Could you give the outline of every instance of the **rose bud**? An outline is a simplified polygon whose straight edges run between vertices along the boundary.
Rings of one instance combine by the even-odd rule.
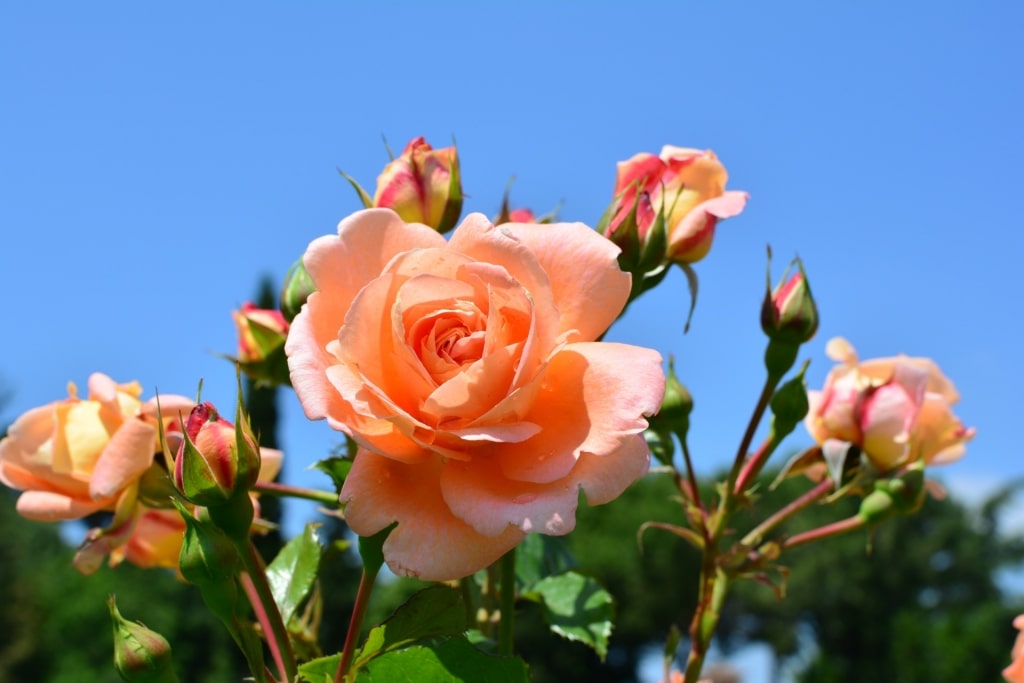
[[[406,223],[419,223],[427,225],[444,234],[453,228],[461,215],[463,198],[461,186],[458,155],[455,147],[434,150],[422,136],[409,142],[400,156],[389,163],[378,177],[376,192],[372,201],[373,206],[393,209]]]
[[[724,190],[728,174],[713,152],[666,145],[658,156],[648,153],[640,153],[618,164],[613,204],[608,216],[626,216],[632,211],[635,204],[642,199],[651,202],[651,211],[642,206],[636,213],[637,231],[642,241],[658,215],[664,217],[667,242],[663,260],[688,264],[701,260],[710,251],[717,221],[739,215],[743,210],[747,197],[745,192]]]
[[[807,343],[817,331],[819,321],[818,313],[802,263],[799,259],[795,259],[779,284],[773,291],[769,288],[766,293],[761,312],[761,323],[764,333],[773,341],[795,344]],[[797,271],[786,277],[795,263]]]
[[[183,439],[176,456],[174,473],[175,487],[190,501],[201,506],[217,506],[235,497],[237,493],[250,491],[257,481],[260,467],[260,455],[256,443],[243,418],[236,427],[221,417],[210,403],[201,403],[193,408],[185,425]]]
[[[300,257],[289,269],[285,277],[280,294],[280,308],[285,320],[290,323],[299,312],[311,293],[315,292],[315,287]]]
[[[243,365],[263,362],[274,352],[283,347],[290,325],[279,310],[257,308],[252,302],[245,302],[240,309],[231,313],[238,330],[238,361]]]
[[[126,620],[120,613],[116,606],[115,600],[111,596],[108,605],[113,623],[114,651],[114,659],[115,667],[123,680],[132,683],[178,683],[172,665],[170,644],[161,635],[139,623]]]

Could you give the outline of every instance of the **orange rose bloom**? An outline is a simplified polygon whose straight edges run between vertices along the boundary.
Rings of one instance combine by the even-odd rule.
[[[75,385],[69,385],[69,398],[30,410],[18,418],[10,428],[7,437],[0,442],[0,482],[23,491],[17,502],[17,511],[24,517],[40,521],[77,519],[99,510],[113,510],[124,493],[134,494],[134,486],[144,471],[150,466],[159,447],[156,399],[142,403],[139,383],[117,384],[106,375],[95,373],[89,377],[89,399],[79,399]],[[168,395],[160,398],[165,426],[178,418],[180,410],[187,412],[195,402],[183,396]]]
[[[406,223],[390,210],[362,210],[341,222],[337,235],[318,238],[308,248],[303,261],[317,289],[294,321],[286,346],[293,385],[308,417],[323,420],[352,437],[361,446],[341,493],[347,523],[361,536],[373,535],[397,521],[382,550],[395,573],[435,581],[463,577],[492,563],[532,531],[558,535],[572,530],[580,490],[592,505],[611,501],[647,470],[650,455],[641,433],[663,398],[664,380],[660,354],[646,348],[595,341],[619,315],[628,298],[631,278],[617,266],[618,248],[583,224],[506,224],[496,227],[480,214],[468,216],[447,241],[428,226]]]

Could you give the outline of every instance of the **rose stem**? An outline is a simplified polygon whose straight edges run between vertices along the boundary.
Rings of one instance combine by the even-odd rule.
[[[254,490],[260,493],[281,497],[291,497],[309,500],[335,506],[338,504],[338,494],[312,489],[303,488],[289,485],[277,482],[259,482],[255,485]]]
[[[514,654],[514,609],[516,582],[515,569],[515,546],[507,553],[500,559],[500,618],[498,652],[502,655],[510,656]]]
[[[343,647],[342,655],[333,683],[342,683],[351,666],[357,641],[361,631],[361,627],[380,566],[368,567],[364,564],[363,569]]]
[[[761,544],[765,535],[784,521],[790,517],[826,495],[834,486],[831,478],[827,477],[815,486],[774,513],[764,520],[753,529],[742,539],[741,544],[745,546],[756,546]]]
[[[295,680],[298,672],[295,658],[287,630],[266,578],[265,566],[250,538],[237,549],[242,557],[247,580],[243,580],[243,585],[251,583],[256,598],[249,597],[253,607],[263,627],[269,647],[284,681],[290,682]]]

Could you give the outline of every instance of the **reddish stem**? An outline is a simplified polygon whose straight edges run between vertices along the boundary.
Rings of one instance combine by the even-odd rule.
[[[250,602],[257,620],[267,637],[266,642],[277,667],[281,681],[287,681],[287,675],[283,657],[275,638],[271,637],[273,631],[270,618],[266,611],[251,577],[248,572],[241,572],[239,576],[241,584]]]
[[[769,436],[760,446],[756,452],[745,462],[734,486],[734,493],[738,494],[747,488],[752,481],[757,477],[768,458],[774,450],[775,441],[773,437]]]
[[[356,596],[347,634],[344,642],[342,654],[333,683],[342,683],[351,665],[362,624],[376,578],[376,571],[371,576],[364,568]]]
[[[862,528],[868,524],[864,519],[856,515],[821,527],[797,534],[781,542],[779,549],[783,550],[791,548],[831,536],[835,536]]]
[[[831,479],[826,477],[815,486],[774,513],[760,523],[742,539],[742,545],[753,546],[758,545],[762,542],[764,535],[792,516],[828,494],[832,489],[834,485]]]

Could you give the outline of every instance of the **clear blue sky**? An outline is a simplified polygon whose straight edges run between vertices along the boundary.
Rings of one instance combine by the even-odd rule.
[[[777,273],[793,253],[803,256],[823,315],[819,335],[806,349],[813,387],[830,368],[823,346],[832,335],[845,335],[865,357],[904,353],[934,357],[962,392],[958,415],[979,431],[964,460],[939,474],[965,491],[1024,474],[1018,449],[1021,318],[1020,160],[1024,157],[1022,8],[1012,2],[675,2],[636,4],[592,2],[390,3],[3,3],[0,10],[0,280],[6,292],[0,377],[13,392],[2,419],[62,396],[69,379],[81,385],[94,370],[165,392],[191,394],[202,377],[207,398],[225,406],[233,402],[233,369],[212,353],[234,351],[235,335],[229,312],[251,296],[260,273],[280,278],[312,238],[328,233],[358,203],[335,169],[339,166],[371,187],[386,158],[381,135],[397,148],[420,133],[438,146],[458,138],[469,209],[494,214],[509,176],[516,175],[513,200],[543,212],[562,201],[562,218],[594,223],[609,200],[617,161],[667,143],[714,149],[730,170],[730,187],[752,194],[745,214],[722,225],[711,255],[699,265],[702,295],[690,334],[682,336],[685,284],[674,276],[638,303],[611,336],[671,353],[697,401],[692,445],[702,472],[728,462],[761,380],[758,315],[767,242],[776,252]],[[311,484],[322,480],[302,471],[339,440],[324,423],[308,424],[289,394],[284,429],[289,478]],[[791,441],[796,448],[810,441],[801,430]]]

